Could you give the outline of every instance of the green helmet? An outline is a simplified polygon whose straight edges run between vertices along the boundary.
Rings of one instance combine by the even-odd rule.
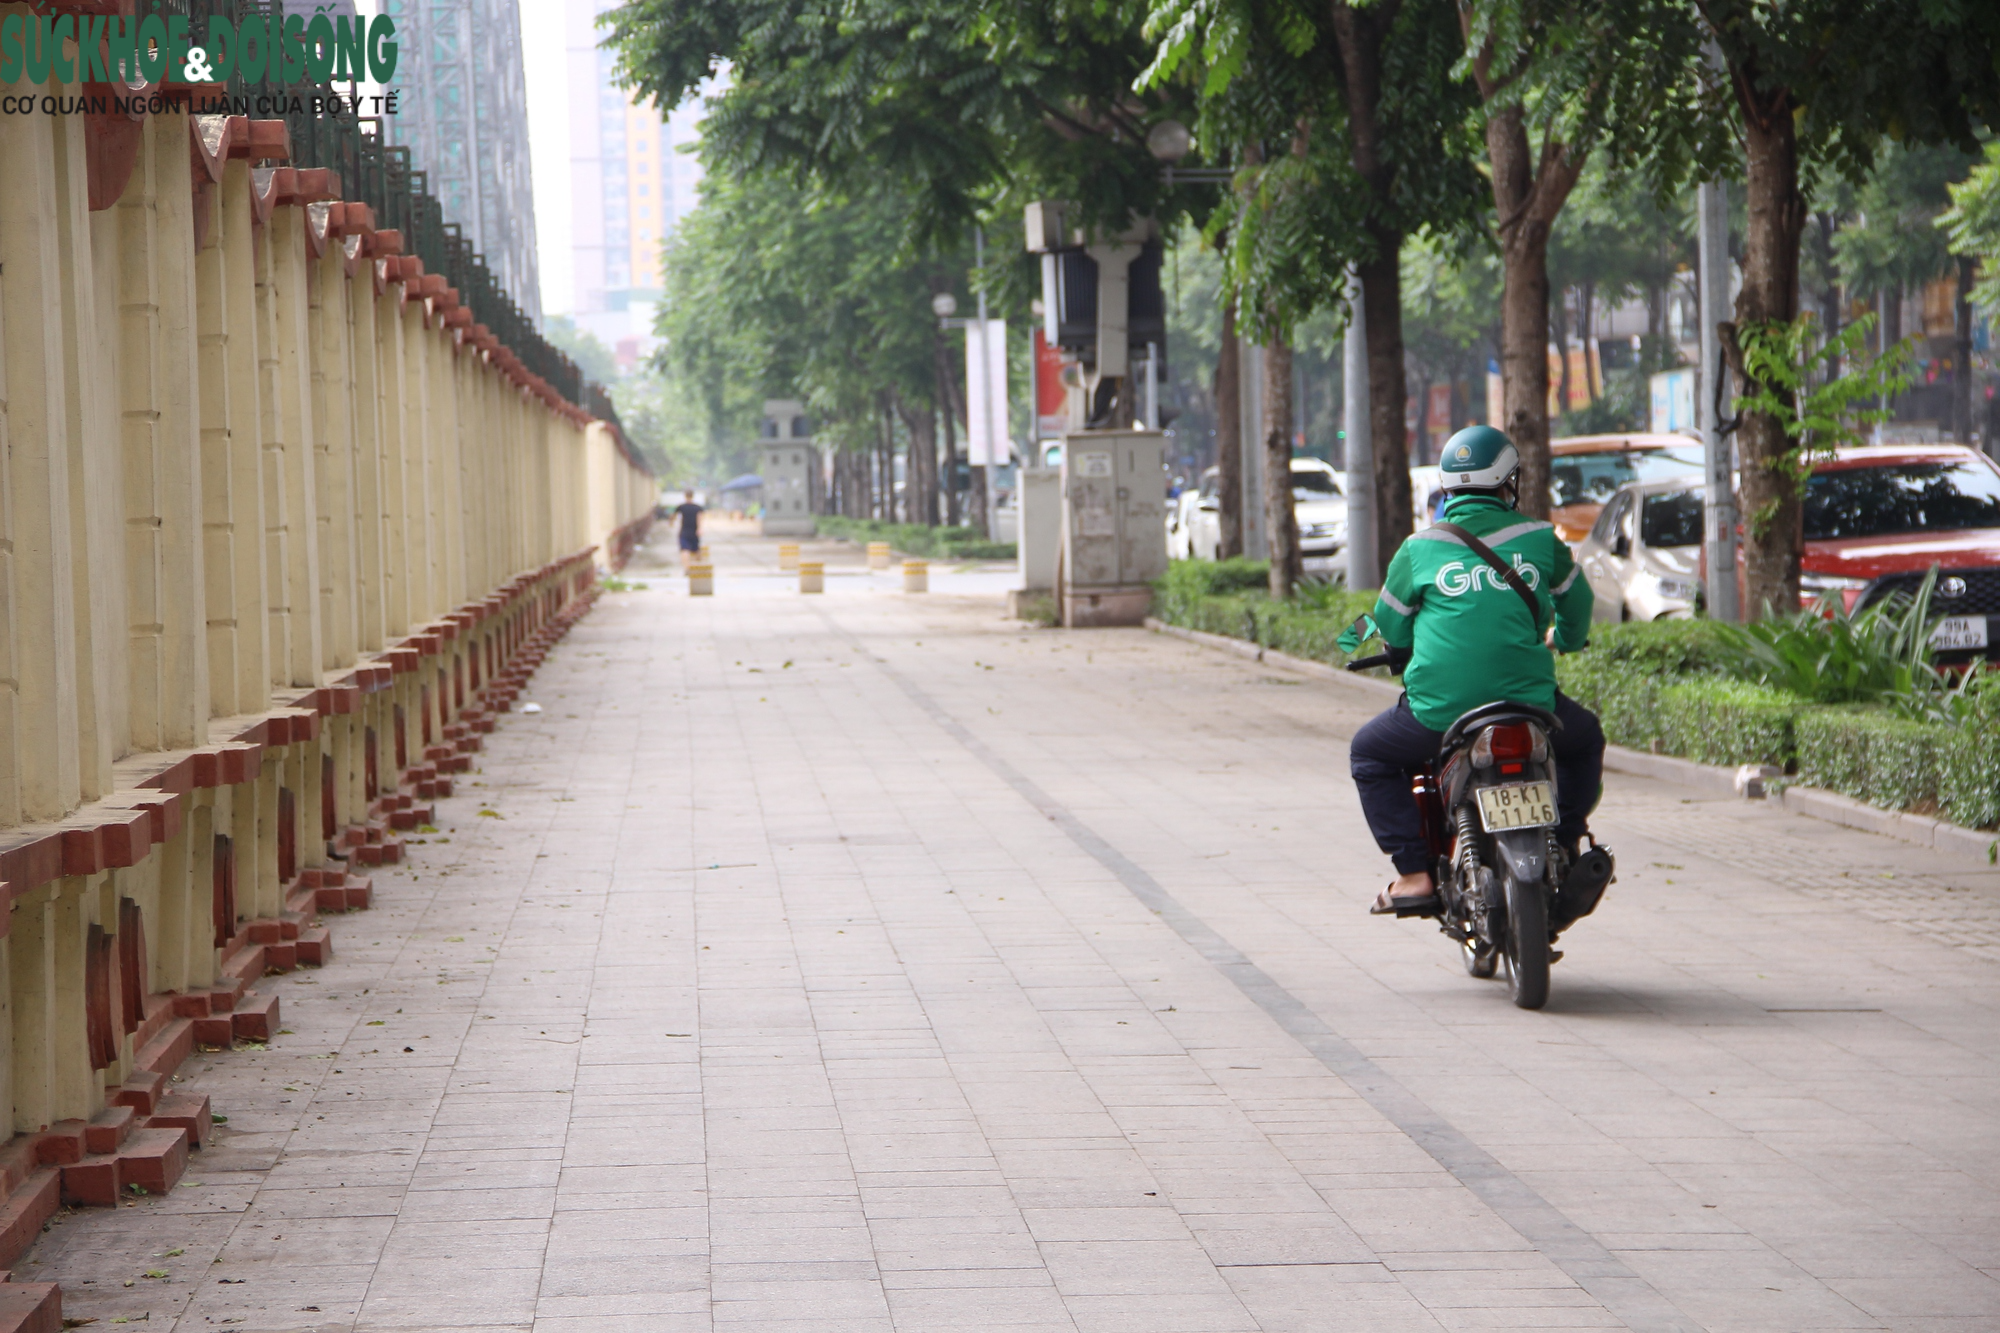
[[[1521,466],[1518,451],[1506,435],[1492,426],[1476,425],[1458,431],[1445,444],[1439,461],[1440,489],[1450,491],[1464,488],[1497,489],[1514,477]]]

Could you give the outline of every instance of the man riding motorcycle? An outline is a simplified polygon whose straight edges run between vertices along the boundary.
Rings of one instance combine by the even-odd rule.
[[[1406,691],[1398,703],[1363,726],[1350,744],[1351,770],[1369,827],[1399,874],[1369,909],[1376,914],[1420,910],[1436,898],[1426,841],[1411,790],[1411,774],[1437,757],[1444,732],[1473,708],[1503,700],[1551,711],[1562,725],[1549,739],[1557,772],[1557,837],[1574,857],[1600,792],[1604,739],[1597,717],[1556,689],[1553,653],[1578,651],[1587,645],[1593,597],[1568,548],[1549,524],[1518,513],[1519,454],[1504,433],[1483,424],[1457,432],[1446,444],[1440,462],[1440,482],[1447,496],[1441,522],[1404,540],[1392,560],[1372,615],[1372,624],[1401,668]],[[1357,628],[1341,638],[1350,653],[1367,634]]]

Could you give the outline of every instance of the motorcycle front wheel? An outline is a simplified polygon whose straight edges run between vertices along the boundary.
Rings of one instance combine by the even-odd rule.
[[[1508,915],[1507,939],[1505,951],[1510,992],[1514,1004],[1522,1009],[1537,1010],[1546,1004],[1549,987],[1550,953],[1546,897],[1539,883],[1524,883],[1509,873],[1506,877],[1506,899]]]

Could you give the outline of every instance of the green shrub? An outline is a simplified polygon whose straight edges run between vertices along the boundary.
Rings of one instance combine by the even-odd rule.
[[[1155,585],[1162,594],[1196,598],[1222,596],[1245,593],[1266,594],[1268,590],[1268,562],[1238,557],[1223,561],[1177,560],[1170,562],[1166,573]]]
[[[1893,595],[1850,616],[1822,606],[1739,625],[1718,625],[1724,669],[1731,675],[1786,689],[1801,697],[1824,704],[1902,701],[1903,708],[1921,707],[1921,696],[1943,692],[1951,684],[1935,669],[1929,637],[1936,620],[1928,610],[1938,571],[1933,565],[1914,596]]]
[[[1810,709],[1800,717],[1797,726],[1799,782],[1834,791],[1889,809],[1935,811],[1939,806],[1941,760],[1955,733],[1948,727],[1899,719],[1873,707],[1847,706]]]
[[[1352,593],[1327,585],[1306,585],[1290,601],[1276,602],[1267,596],[1268,568],[1266,562],[1238,558],[1226,561],[1175,561],[1155,586],[1153,616],[1166,623],[1248,641],[1295,656],[1338,665],[1349,659],[1337,648],[1336,639],[1357,617],[1372,610],[1377,596],[1372,592]]]
[[[1758,763],[1787,767],[1795,755],[1795,724],[1807,705],[1790,693],[1742,682],[1711,678],[1695,678],[1667,682],[1658,694],[1658,717],[1663,751],[1705,763],[1723,765]]]
[[[1601,655],[1595,645],[1584,653],[1559,657],[1556,664],[1558,688],[1598,715],[1608,742],[1640,750],[1650,750],[1663,733],[1660,711],[1660,692],[1674,677],[1657,672],[1637,669],[1631,660]]]
[[[1992,828],[2000,824],[2000,724],[1988,723],[1984,725],[1949,727],[1938,752],[1937,783],[1939,808],[1943,816],[1954,823],[1973,828]]]
[[[1724,661],[1722,635],[1716,622],[1700,618],[1644,622],[1600,623],[1591,626],[1590,645],[1581,658],[1626,663],[1650,672],[1679,675],[1721,672]]]
[[[990,542],[974,529],[965,526],[936,527],[833,516],[819,516],[815,522],[821,535],[854,542],[887,541],[895,550],[910,556],[951,560],[1009,560],[1016,557],[1015,543]]]
[[[1701,620],[1593,625],[1591,648],[1556,660],[1558,687],[1598,715],[1610,743],[1726,766],[1760,762],[1797,772],[1797,780],[1889,809],[1935,810],[1950,821],[1973,828],[2000,825],[2000,673],[1975,678],[1959,695],[1949,721],[1912,720],[1875,704],[1818,705],[1790,690],[1728,674],[1744,660],[1731,641],[1738,629]],[[1334,641],[1354,618],[1373,609],[1375,594],[1321,585],[1302,588],[1293,600],[1277,604],[1266,595],[1266,564],[1241,559],[1224,562],[1175,561],[1156,586],[1154,615],[1168,623],[1253,642],[1296,656],[1337,665],[1345,661]]]

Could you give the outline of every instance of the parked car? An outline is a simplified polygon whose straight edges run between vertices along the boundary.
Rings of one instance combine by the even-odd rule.
[[[1210,466],[1201,474],[1198,486],[1192,489],[1195,497],[1185,525],[1187,545],[1186,556],[1177,558],[1212,560],[1218,559],[1220,539],[1219,506],[1220,468]]]
[[[1291,479],[1295,520],[1298,528],[1303,573],[1327,576],[1344,570],[1347,522],[1346,497],[1339,473],[1329,463],[1313,458],[1291,459]]]
[[[1678,434],[1635,434],[1566,437],[1551,442],[1551,519],[1562,539],[1576,546],[1591,532],[1605,503],[1622,486],[1636,482],[1703,480],[1704,446]]]
[[[1343,567],[1346,529],[1346,499],[1341,474],[1324,461],[1311,458],[1294,458],[1291,471],[1295,519],[1299,528],[1304,572],[1330,575]],[[1169,550],[1174,558],[1216,560],[1220,542],[1219,468],[1210,467],[1201,475],[1199,487],[1181,497],[1184,505],[1192,494],[1192,505],[1169,523]],[[1175,522],[1185,534],[1185,551],[1175,543]]]
[[[1699,588],[1705,487],[1697,483],[1677,480],[1628,484],[1616,490],[1602,507],[1596,522],[1576,550],[1577,562],[1594,593],[1593,617],[1599,621],[1650,620],[1687,617],[1693,613]]]
[[[1933,643],[1948,653],[2000,657],[2000,468],[1984,455],[1961,445],[1874,445],[1841,450],[1833,460],[1818,465],[1805,485],[1801,600],[1835,597],[1850,612],[1900,592],[1914,592],[1933,564],[1941,569],[1932,609],[1943,616]]]
[[[1193,559],[1193,530],[1200,513],[1202,490],[1197,486],[1186,486],[1179,494],[1168,501],[1167,533],[1169,558],[1179,560]]]

